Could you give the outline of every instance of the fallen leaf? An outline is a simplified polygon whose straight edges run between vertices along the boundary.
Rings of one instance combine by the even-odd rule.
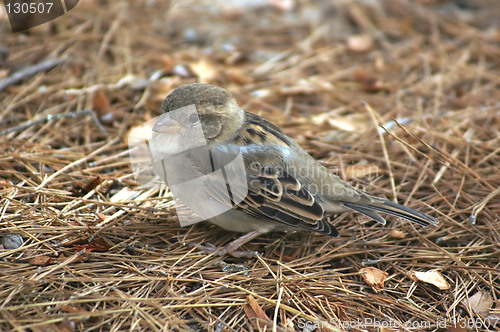
[[[353,78],[356,82],[361,83],[364,85],[372,85],[377,81],[379,80],[378,76],[374,73],[371,71],[361,67],[359,69],[358,67],[354,73]]]
[[[82,196],[86,195],[88,193],[102,183],[102,179],[99,174],[97,176],[90,180],[85,183],[79,180],[76,180],[73,184],[71,190],[75,195]]]
[[[272,329],[273,323],[260,306],[252,295],[247,295],[247,301],[248,303],[243,306],[245,313],[250,321],[256,329],[261,330],[267,330]]]
[[[388,87],[384,85],[384,84],[380,78],[372,72],[362,68],[358,68],[354,74],[353,79],[361,84],[363,91],[370,92],[377,92],[381,90],[388,90]]]
[[[398,239],[402,239],[406,238],[407,234],[404,232],[400,230],[393,229],[392,231],[391,229],[390,236],[393,238]]]
[[[111,246],[106,243],[103,239],[98,236],[96,236],[90,243],[84,244],[74,244],[73,246],[77,251],[81,251],[84,250],[89,253],[93,251],[104,252],[108,251],[111,247]],[[74,260],[74,262],[87,260],[87,257],[83,256],[79,256],[78,258]]]
[[[367,267],[359,270],[360,273],[363,273],[362,276],[366,283],[371,286],[375,288],[377,290],[382,290],[384,287],[384,283],[387,278],[389,274],[386,272],[373,267]]]
[[[488,315],[493,305],[493,299],[490,293],[484,290],[480,290],[470,297],[463,300],[462,303],[466,308],[470,308],[472,311],[477,313],[484,317]]]
[[[251,308],[256,314],[259,318],[266,320],[270,320],[270,318],[268,317],[260,306],[252,295],[248,295],[247,298],[248,304]]]
[[[94,189],[99,185],[102,183],[102,179],[100,175],[96,175],[95,177],[86,183],[82,189],[84,193],[87,193]]]
[[[93,108],[97,113],[101,115],[111,109],[111,105],[109,99],[104,91],[105,90],[97,90],[94,94],[92,100],[92,104]]]
[[[46,266],[52,263],[53,261],[53,259],[51,257],[44,255],[36,257],[35,257],[29,261],[31,265],[40,266]]]
[[[446,290],[450,289],[450,285],[442,275],[441,273],[435,270],[434,270],[423,272],[413,271],[413,276],[419,281],[429,283],[437,287],[442,290]]]

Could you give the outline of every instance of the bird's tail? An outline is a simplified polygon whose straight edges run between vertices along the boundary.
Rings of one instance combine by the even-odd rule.
[[[437,219],[415,210],[388,200],[382,200],[384,201],[374,203],[369,205],[365,205],[348,202],[343,202],[344,206],[350,209],[365,215],[382,224],[386,224],[386,220],[376,212],[380,212],[399,217],[416,223],[426,227],[430,225],[437,225],[440,223]]]

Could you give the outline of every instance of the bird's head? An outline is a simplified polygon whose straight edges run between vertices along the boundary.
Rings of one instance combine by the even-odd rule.
[[[216,144],[227,140],[234,136],[241,126],[244,120],[244,112],[237,104],[230,92],[224,89],[208,84],[190,84],[179,87],[169,94],[163,102],[161,108],[162,114],[153,128],[153,140],[161,150],[167,153],[179,153],[189,148],[206,144]]]

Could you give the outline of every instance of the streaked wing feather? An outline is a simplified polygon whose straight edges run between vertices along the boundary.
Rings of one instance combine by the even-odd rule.
[[[303,188],[301,188],[297,190],[292,190],[288,188],[285,191],[286,195],[295,201],[300,203],[304,205],[311,206],[316,202],[317,203],[311,193]]]
[[[345,202],[342,204],[352,210],[362,214],[378,222],[383,225],[385,225],[386,224],[386,220],[375,212],[369,208],[355,204],[347,202]]]
[[[414,222],[423,226],[436,225],[439,223],[436,219],[425,214],[415,210],[388,200],[385,200],[364,205],[348,202],[343,202],[343,205],[353,210],[363,214],[385,225],[385,219],[378,215],[377,212],[382,212]],[[381,218],[383,222],[380,221]]]
[[[281,191],[281,195],[278,200],[274,199],[269,199],[269,192],[260,190],[264,186],[255,181],[255,179],[262,180],[262,177],[256,177],[253,181],[249,181],[249,194],[247,197],[249,209],[255,209],[261,212],[264,216],[294,227],[310,230],[334,236],[338,234],[337,230],[330,224],[326,220],[323,208],[306,189],[302,187],[298,181],[285,171],[280,171],[280,174],[275,174],[274,180],[280,183]],[[261,172],[256,173],[261,175]],[[277,191],[272,192],[277,194]]]

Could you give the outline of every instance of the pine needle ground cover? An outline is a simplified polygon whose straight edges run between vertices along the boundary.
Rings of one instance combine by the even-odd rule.
[[[500,325],[500,172],[500,10],[495,1],[271,1],[242,2],[206,1],[161,2],[157,1],[86,1],[56,20],[24,32],[12,34],[4,11],[0,11],[0,250],[0,329],[7,331],[194,331],[259,330],[291,331],[438,330],[457,331],[498,329]],[[333,172],[351,184],[432,215],[441,221],[439,227],[421,228],[391,217],[384,227],[351,212],[331,218],[341,234],[336,238],[305,233],[265,234],[244,246],[262,254],[251,259],[211,255],[193,248],[190,243],[227,244],[236,235],[203,223],[180,228],[170,193],[163,188],[147,190],[139,185],[130,164],[128,138],[131,131],[158,115],[161,102],[175,87],[192,82],[212,83],[228,89],[246,110],[257,113],[278,125]]]

